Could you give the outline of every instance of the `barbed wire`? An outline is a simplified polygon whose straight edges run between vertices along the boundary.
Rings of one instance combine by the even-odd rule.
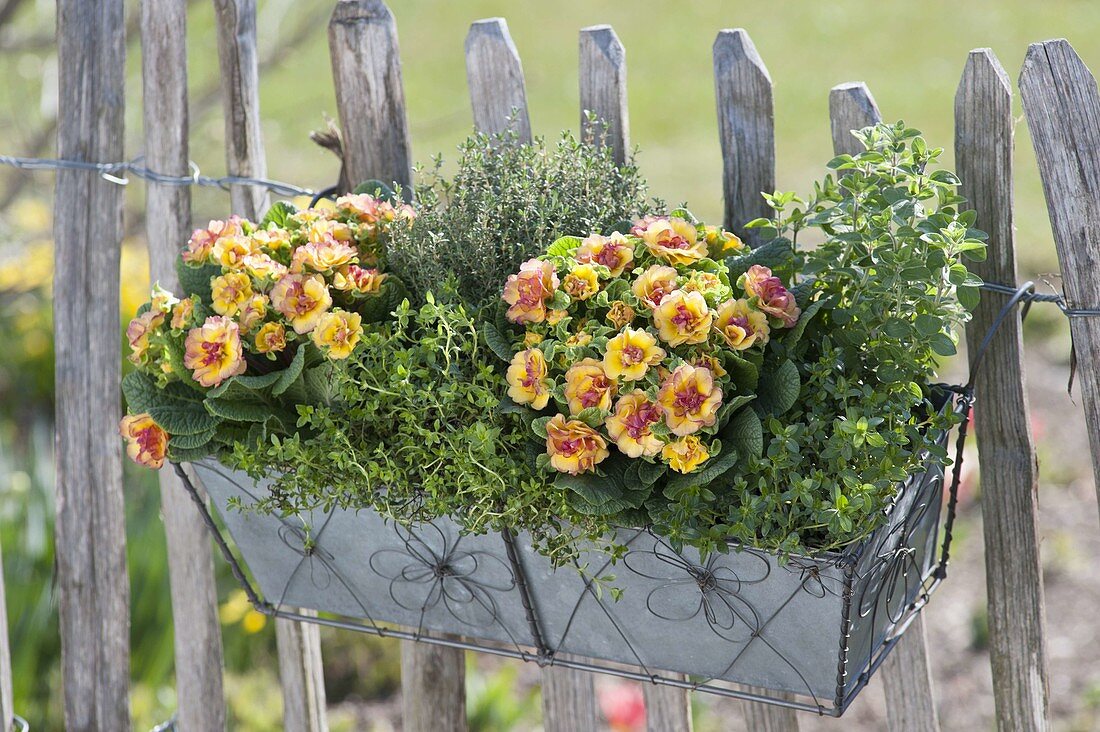
[[[82,170],[96,173],[105,180],[123,186],[130,184],[127,175],[164,185],[211,187],[229,191],[232,186],[242,185],[262,187],[281,197],[312,196],[317,192],[311,189],[276,180],[246,176],[232,176],[214,177],[203,175],[195,162],[189,161],[190,175],[169,175],[152,170],[143,164],[143,155],[128,161],[98,163],[54,158],[41,158],[0,155],[0,165],[29,171],[58,170]]]

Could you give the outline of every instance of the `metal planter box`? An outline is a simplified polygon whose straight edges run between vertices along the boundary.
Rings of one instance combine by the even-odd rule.
[[[408,639],[420,640],[785,705],[839,717],[864,685],[942,577],[951,531],[939,542],[944,476],[938,469],[910,477],[889,513],[889,521],[861,544],[842,553],[780,562],[774,554],[745,548],[702,561],[694,550],[677,551],[649,530],[621,529],[619,538],[629,546],[624,560],[609,568],[607,556],[592,551],[581,559],[591,568],[612,571],[623,596],[618,601],[589,585],[571,568],[554,570],[522,534],[462,535],[457,524],[446,518],[406,528],[367,509],[281,517],[225,507],[235,498],[247,506],[266,492],[267,486],[210,460],[193,464],[239,553],[239,560],[200,501],[216,539],[257,608],[269,614]],[[318,611],[319,616],[303,615],[296,608]]]

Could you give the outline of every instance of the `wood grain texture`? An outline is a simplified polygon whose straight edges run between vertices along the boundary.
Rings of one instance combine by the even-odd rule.
[[[403,732],[464,732],[467,728],[465,686],[465,653],[460,649],[407,641],[402,643],[402,692]]]
[[[1000,326],[976,375],[975,428],[980,459],[991,662],[999,730],[1044,730],[1050,728],[1045,631],[1045,611],[1039,543],[1038,504],[1038,469],[1026,395],[1021,322],[1018,310]],[[1011,284],[1017,281],[1013,191],[1014,124],[1011,81],[990,48],[971,51],[955,99],[957,169],[961,180],[960,190],[978,214],[976,227],[989,233],[987,261],[968,264],[984,280]],[[971,359],[1007,298],[1002,295],[984,293],[966,333]]]
[[[179,725],[182,729],[223,730],[226,724],[226,708],[224,700],[222,643],[210,540],[197,509],[174,472],[166,468],[159,473],[163,517],[166,535],[174,628],[175,668]],[[186,0],[143,0],[141,7],[141,30],[145,156],[147,165],[155,171],[172,175],[188,174],[188,105],[186,39]],[[148,182],[146,189],[146,230],[151,280],[178,294],[179,286],[174,264],[191,228],[191,189]]]
[[[939,732],[939,725],[932,690],[932,678],[928,659],[926,638],[922,615],[917,615],[882,666],[882,678],[886,701],[888,729],[892,732]]]
[[[344,160],[347,176],[353,186],[371,178],[409,188],[411,181],[411,158],[397,29],[393,14],[382,0],[340,0],[335,7],[329,26],[329,44],[343,140]]]
[[[546,666],[541,669],[543,725],[546,732],[573,732],[581,730],[594,730],[598,728],[599,713],[594,686],[594,675],[589,672],[557,666]]]
[[[314,624],[283,619],[275,619],[280,679],[283,690],[284,710],[284,729],[288,732],[327,732],[326,701],[318,626]],[[316,615],[312,610],[298,610],[303,615]]]
[[[579,39],[580,125],[583,140],[592,139],[597,145],[610,147],[615,163],[622,165],[626,160],[629,149],[629,119],[627,97],[627,73],[625,48],[610,25],[599,25],[581,29]],[[589,120],[589,112],[597,117],[594,122]]]
[[[124,189],[87,171],[58,171],[56,187],[54,233],[55,240],[54,305],[56,360],[56,561],[60,619],[65,724],[68,730],[129,730],[130,620],[126,561],[121,442],[117,434],[120,415],[120,367],[118,341],[103,334],[119,333],[119,267]],[[123,160],[125,29],[123,0],[58,0],[57,11],[59,84],[58,153],[60,158],[99,162]]]
[[[791,709],[755,702],[741,701],[747,730],[751,732],[795,732],[799,729],[797,712]],[[774,691],[764,688],[746,686],[744,690],[759,694],[774,694]]]
[[[226,158],[228,174],[236,176],[266,177],[267,169],[263,146],[259,108],[259,88],[258,55],[256,35],[256,0],[214,0],[216,15],[222,98],[225,122]],[[232,186],[230,192],[233,210],[240,215],[255,220],[261,218],[269,204],[268,190],[254,186]]]
[[[692,732],[693,727],[690,691],[662,684],[642,683],[646,710],[646,732]],[[687,680],[686,676],[671,673],[672,678]]]
[[[882,118],[873,96],[864,82],[847,82],[834,86],[830,91],[829,100],[830,125],[834,155],[853,154],[863,151],[864,147],[853,135],[852,131],[881,122]]]
[[[724,225],[754,247],[761,242],[756,230],[744,230],[744,224],[756,218],[770,216],[771,212],[760,193],[775,191],[775,153],[773,91],[770,76],[749,35],[742,29],[719,31],[713,47],[713,55],[718,121],[723,161],[723,186],[725,206]]]
[[[500,17],[475,21],[471,26],[465,41],[466,69],[475,126],[479,131],[490,134],[502,133],[509,129],[514,130],[520,142],[530,142],[532,138],[526,95],[524,76],[519,54],[509,33],[506,21]]]
[[[8,730],[12,728],[14,714],[11,659],[6,606],[6,602],[2,572],[2,556],[0,556],[0,729]]]
[[[1018,83],[1037,158],[1063,276],[1063,283],[1068,304],[1074,308],[1100,309],[1100,99],[1095,78],[1066,40],[1055,40],[1030,45]],[[1078,373],[1089,435],[1097,494],[1100,499],[1100,318],[1073,318],[1070,324],[1079,368]]]

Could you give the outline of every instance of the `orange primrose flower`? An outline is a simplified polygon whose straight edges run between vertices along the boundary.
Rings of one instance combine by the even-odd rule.
[[[507,318],[512,322],[521,324],[530,323],[541,323],[546,319],[547,311],[546,303],[552,298],[559,284],[558,277],[551,262],[532,259],[522,264],[518,274],[508,275],[502,298],[508,303]]]
[[[768,343],[770,330],[766,315],[752,307],[747,299],[729,300],[719,307],[714,324],[715,328],[733,350],[746,350],[757,343],[764,344]]]
[[[126,415],[120,420],[119,433],[127,442],[127,456],[137,464],[154,469],[162,467],[166,456],[169,438],[167,432],[156,423],[148,413],[134,415]]]
[[[529,348],[514,354],[506,373],[506,379],[509,385],[508,396],[518,404],[529,404],[534,410],[541,410],[547,406],[550,396],[550,385],[546,378],[548,369],[543,352],[536,348]]]
[[[608,377],[615,379],[621,378],[627,381],[635,381],[644,377],[650,365],[654,365],[664,359],[666,352],[657,345],[657,338],[645,330],[628,328],[608,341],[603,361],[603,368]]]
[[[696,435],[690,435],[665,445],[662,451],[662,457],[674,471],[685,474],[693,471],[710,457],[709,452]]]
[[[602,410],[610,410],[611,401],[617,391],[616,382],[605,373],[602,363],[593,358],[585,358],[570,367],[565,374],[566,385],[564,391],[570,414],[577,415],[586,408],[595,407]]]
[[[696,367],[689,364],[683,364],[674,370],[662,384],[658,393],[658,403],[663,407],[667,424],[670,430],[678,436],[687,436],[715,423],[722,398],[722,391],[714,382],[713,376],[709,369]]]
[[[215,386],[229,378],[244,373],[246,367],[237,323],[224,316],[209,316],[201,327],[191,329],[185,340],[184,365],[191,370],[194,380],[204,386],[209,387]]]
[[[632,286],[632,290],[636,297],[652,309],[658,307],[666,296],[678,289],[677,280],[677,273],[674,268],[663,265],[654,265],[645,270],[635,281]]]
[[[689,265],[706,257],[707,253],[706,241],[698,239],[698,233],[694,225],[679,217],[653,220],[641,233],[641,236],[649,252],[655,257],[666,261],[674,265]]]
[[[273,307],[289,320],[296,333],[305,334],[314,329],[322,316],[333,304],[329,291],[320,275],[289,274],[278,281],[272,289],[270,297]]]
[[[575,475],[591,471],[598,464],[609,456],[606,440],[597,432],[579,420],[567,420],[561,413],[555,415],[546,425],[547,438],[546,445],[551,467],[558,471]]]
[[[575,254],[576,260],[580,263],[600,264],[609,268],[611,277],[619,277],[634,260],[633,245],[624,235],[615,231],[610,237],[594,234],[584,239]]]
[[[314,344],[324,352],[327,357],[333,360],[347,359],[353,352],[363,333],[361,314],[335,309],[330,312],[323,314],[311,334]]]
[[[654,456],[661,452],[664,443],[651,431],[651,426],[661,420],[663,408],[649,400],[642,390],[637,389],[620,397],[615,406],[615,411],[604,420],[608,433],[620,451],[629,457]]]
[[[713,320],[713,316],[702,293],[679,290],[665,297],[653,312],[654,323],[657,327],[661,339],[672,346],[703,343],[707,341]]]

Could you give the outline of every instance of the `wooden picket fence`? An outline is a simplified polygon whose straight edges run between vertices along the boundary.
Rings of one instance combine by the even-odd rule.
[[[102,334],[118,331],[122,188],[85,171],[60,171],[56,184],[57,550],[66,724],[73,731],[129,729],[129,588],[125,559],[121,445],[117,435],[120,371],[117,341]],[[1047,656],[1037,522],[1037,467],[1024,384],[1020,319],[1015,316],[997,334],[976,385],[992,662],[998,729],[1049,730]],[[1100,101],[1096,81],[1066,40],[1031,45],[1018,82],[1036,151],[1070,307],[1100,307]],[[396,23],[382,0],[338,0],[329,25],[329,40],[345,153],[345,180],[381,179],[409,183],[411,158]],[[223,730],[226,724],[221,640],[209,537],[173,472],[164,470],[161,485],[175,626],[179,730]],[[60,77],[59,157],[88,161],[123,160],[125,0],[58,0],[58,37]],[[955,100],[957,165],[964,193],[979,213],[978,227],[990,233],[988,261],[974,268],[989,281],[1014,282],[1012,83],[991,50],[981,48],[969,54]],[[743,223],[768,213],[759,193],[776,188],[772,81],[746,30],[720,30],[713,49],[727,226],[744,235]],[[186,0],[142,0],[141,9],[145,151],[149,167],[165,174],[188,175]],[[266,169],[260,122],[255,0],[216,0],[228,174],[261,177]],[[532,137],[522,65],[503,18],[474,22],[465,41],[466,64],[475,126],[486,133],[513,128],[522,140]],[[402,657],[405,730],[465,729],[464,655],[459,649],[404,643]],[[580,126],[589,125],[586,109],[608,124],[607,143],[621,161],[630,149],[625,50],[610,26],[580,30]],[[286,730],[317,732],[327,728],[318,626],[276,620]],[[925,634],[918,617],[881,671],[891,730],[938,730]],[[189,188],[148,183],[146,213],[151,276],[169,287],[177,284],[173,262],[192,225]],[[595,730],[598,716],[591,673],[547,667],[542,672],[546,730]],[[1071,321],[1095,468],[1100,476],[1100,318]],[[881,119],[867,86],[848,82],[830,90],[830,121],[835,152],[853,152],[850,131]],[[688,693],[668,686],[647,685],[645,696],[650,730],[690,730]],[[753,730],[796,730],[799,718],[789,710],[746,702],[744,713]],[[10,674],[0,585],[0,725],[12,727]],[[260,217],[269,203],[265,189],[238,185],[229,193],[233,212]],[[987,294],[966,334],[973,350],[1003,302]]]

